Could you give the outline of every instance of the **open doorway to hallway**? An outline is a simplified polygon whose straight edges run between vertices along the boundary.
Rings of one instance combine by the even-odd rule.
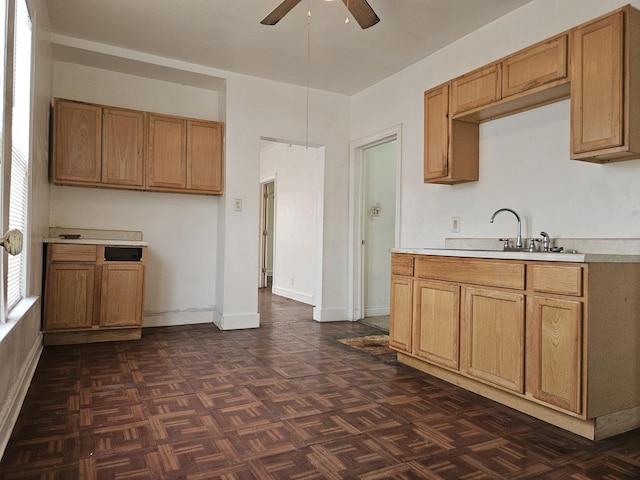
[[[261,181],[261,223],[260,228],[261,232],[260,243],[260,267],[259,288],[271,288],[273,285],[273,259],[274,249],[275,227],[274,217],[275,211],[275,178],[270,178]]]
[[[264,139],[261,143],[260,164],[260,178],[263,200],[261,225],[260,286],[271,289],[274,294],[315,306],[321,294],[322,276],[322,248],[324,185],[324,147],[315,147]],[[273,196],[269,197],[269,184],[273,184]]]

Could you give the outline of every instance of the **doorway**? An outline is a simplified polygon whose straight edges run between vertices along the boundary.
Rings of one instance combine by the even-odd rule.
[[[391,268],[390,249],[395,246],[396,149],[397,142],[395,139],[363,149],[363,210],[362,214],[363,224],[363,293],[363,318],[388,316],[390,307],[390,282]]]
[[[260,240],[260,265],[259,288],[271,288],[273,285],[273,265],[274,249],[275,227],[275,178],[270,178],[261,182],[261,199]]]
[[[349,266],[352,274],[349,280],[349,292],[351,320],[359,320],[381,317],[382,323],[388,322],[390,306],[390,249],[400,244],[399,226],[400,222],[401,136],[401,127],[397,126],[380,133],[352,142],[351,147],[350,184],[351,191],[350,206],[350,248]]]
[[[262,139],[260,157],[260,181],[262,192],[261,228],[259,286],[270,288],[273,294],[317,307],[316,302],[321,302],[324,186],[324,147],[309,146],[269,139]],[[269,185],[273,184],[272,194]]]

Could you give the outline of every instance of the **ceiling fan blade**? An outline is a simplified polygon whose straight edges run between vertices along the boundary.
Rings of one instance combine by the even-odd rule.
[[[259,23],[266,25],[274,25],[278,23],[284,16],[298,4],[302,0],[284,0],[270,13]]]
[[[350,12],[361,27],[361,28],[365,29],[377,24],[380,20],[366,0],[343,0],[343,3],[346,5]]]

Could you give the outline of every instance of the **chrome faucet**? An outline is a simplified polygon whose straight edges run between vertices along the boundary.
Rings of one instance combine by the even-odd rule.
[[[540,234],[542,238],[543,246],[543,251],[545,252],[549,252],[550,250],[550,239],[549,235],[545,232],[541,230]]]
[[[521,220],[518,214],[514,210],[507,208],[501,208],[494,212],[490,219],[490,223],[493,223],[496,215],[501,212],[505,211],[510,212],[516,217],[518,224],[518,231],[516,239],[516,243],[515,248],[519,249],[523,248],[522,238],[521,231]]]

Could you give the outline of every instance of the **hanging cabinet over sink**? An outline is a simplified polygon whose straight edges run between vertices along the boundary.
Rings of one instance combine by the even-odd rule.
[[[573,68],[571,94],[571,158],[602,163],[612,161],[640,158],[640,12],[628,6],[620,10],[575,29],[572,44]]]
[[[479,149],[470,133],[481,123],[567,98],[571,98],[571,159],[602,162],[640,158],[640,12],[628,5],[618,10],[456,78],[442,85],[425,92],[424,115],[424,182],[453,184],[478,180]],[[448,101],[446,107],[438,102]]]

